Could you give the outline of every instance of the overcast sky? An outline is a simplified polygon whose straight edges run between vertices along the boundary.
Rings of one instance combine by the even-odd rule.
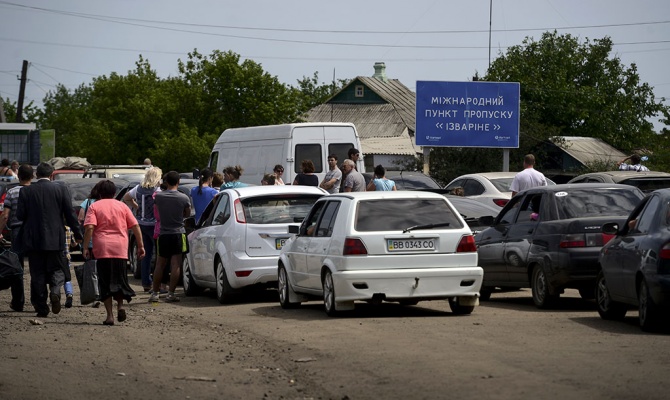
[[[625,65],[637,64],[642,81],[653,85],[656,97],[670,97],[670,0],[519,0],[385,0],[340,0],[336,1],[304,0],[259,1],[251,0],[59,0],[0,0],[0,96],[16,102],[19,91],[19,77],[23,59],[30,62],[26,99],[41,105],[44,95],[59,83],[71,88],[90,83],[93,77],[131,71],[141,54],[162,78],[177,74],[177,59],[185,60],[193,48],[208,56],[213,50],[232,51],[262,64],[264,70],[285,83],[295,85],[298,79],[318,71],[321,82],[343,79],[372,75],[374,62],[385,61],[387,77],[397,79],[414,91],[417,80],[469,81],[476,72],[484,76],[489,62],[489,25],[491,21],[491,60],[510,46],[521,44],[524,37],[539,39],[544,31],[556,29],[560,33],[569,33],[584,39],[613,38],[615,53]]]

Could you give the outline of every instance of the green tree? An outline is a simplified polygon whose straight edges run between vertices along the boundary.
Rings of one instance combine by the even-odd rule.
[[[663,114],[668,108],[655,99],[652,86],[641,81],[635,63],[625,67],[617,56],[611,56],[613,41],[608,37],[591,41],[587,39],[582,43],[575,37],[568,34],[560,35],[556,32],[545,32],[539,42],[527,37],[521,45],[512,47],[493,61],[484,80],[490,81],[521,82],[521,135],[522,146],[532,140],[542,140],[549,137],[548,133],[564,136],[585,136],[599,138],[624,151],[647,146],[655,141],[653,126],[647,119]],[[531,126],[539,127],[539,130],[531,130]],[[551,127],[551,132],[543,129]]]
[[[31,101],[27,104],[24,104],[23,113],[23,122],[30,123],[35,123],[38,121],[41,110],[35,105],[33,101]],[[16,121],[17,107],[18,106],[17,102],[10,102],[10,98],[6,98],[3,102],[3,108],[5,112],[5,118],[8,123],[12,123]]]
[[[180,76],[191,89],[201,93],[199,104],[199,112],[202,117],[202,127],[204,132],[219,133],[228,128],[287,123],[297,121],[300,114],[298,92],[280,82],[278,78],[264,71],[260,64],[248,59],[241,62],[239,55],[230,51],[226,52],[215,50],[208,58],[195,51],[189,53],[187,61],[179,61]]]

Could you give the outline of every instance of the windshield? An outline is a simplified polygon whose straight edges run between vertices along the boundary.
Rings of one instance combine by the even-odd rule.
[[[440,199],[377,199],[359,202],[356,214],[355,230],[363,232],[368,231],[401,231],[411,226],[450,224],[436,229],[459,229],[463,226],[446,202]]]
[[[641,194],[638,190],[615,189],[600,190],[590,189],[588,190],[574,190],[570,192],[558,192],[554,193],[555,201],[557,206],[560,219],[567,219],[588,217],[611,216],[628,216],[641,200]]]
[[[300,222],[307,216],[312,206],[321,195],[298,195],[292,194],[290,195],[283,195],[256,197],[249,199],[243,200],[242,203],[247,223],[252,224],[271,224]]]

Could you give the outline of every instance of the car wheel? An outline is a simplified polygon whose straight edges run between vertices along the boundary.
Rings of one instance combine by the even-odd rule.
[[[216,288],[216,292],[218,301],[222,304],[230,303],[233,298],[233,290],[229,283],[224,267],[221,261],[218,261],[216,275],[217,273]]]
[[[284,266],[280,264],[278,272],[278,286],[279,298],[280,304],[282,308],[287,309],[294,308],[300,305],[300,302],[290,302],[290,293],[291,289],[286,270]]]
[[[322,279],[323,292],[324,304],[325,310],[327,315],[331,316],[335,316],[337,314],[336,305],[336,300],[333,280],[331,271],[327,269]]]
[[[183,284],[184,292],[186,296],[194,296],[200,293],[200,289],[195,282],[192,274],[192,270],[187,256],[183,258],[182,268]]]
[[[480,300],[482,301],[486,301],[490,300],[490,299],[493,289],[494,288],[481,286],[479,294],[480,294]]]
[[[597,310],[602,319],[609,320],[621,320],[625,317],[627,310],[626,306],[623,304],[612,300],[610,296],[605,277],[603,272],[601,270],[596,280],[596,286],[594,292],[596,302]]]
[[[540,265],[535,265],[532,275],[531,286],[533,300],[537,308],[544,309],[549,308],[555,304],[559,296],[558,295],[550,294],[550,288],[546,274],[543,267]]]
[[[137,279],[141,279],[141,262],[137,256],[137,244],[136,240],[133,240],[130,247],[129,258],[129,265],[134,278]]]
[[[467,315],[471,314],[474,310],[475,306],[464,306],[459,303],[458,298],[454,297],[452,297],[448,299],[449,304],[453,314],[460,315]]]
[[[654,303],[650,295],[647,282],[643,279],[640,283],[639,292],[639,321],[641,329],[645,331],[653,331],[660,327],[660,313],[658,308]]]

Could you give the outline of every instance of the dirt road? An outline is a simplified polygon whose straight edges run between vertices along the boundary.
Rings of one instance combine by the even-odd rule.
[[[354,312],[339,318],[327,318],[319,302],[307,303],[297,310],[281,310],[273,292],[245,299],[239,304],[221,306],[212,295],[183,297],[180,303],[149,304],[137,281],[130,279],[139,294],[128,309],[128,321],[103,327],[104,309],[78,305],[41,319],[32,312],[15,313],[9,310],[10,291],[0,293],[0,399],[9,399],[428,399],[445,398],[512,399],[600,399],[623,398],[667,399],[667,368],[670,358],[670,334],[643,334],[636,325],[636,312],[631,312],[624,323],[601,321],[591,304],[578,298],[576,292],[565,295],[558,310],[541,311],[534,308],[528,290],[495,295],[469,316],[452,316],[447,302],[426,302],[410,308],[388,303],[377,307],[361,303]],[[34,325],[29,321],[37,319],[43,324]]]

